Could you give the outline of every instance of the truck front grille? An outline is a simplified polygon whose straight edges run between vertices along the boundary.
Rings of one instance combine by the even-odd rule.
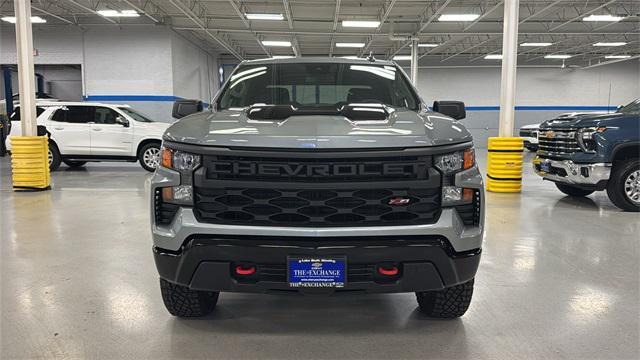
[[[381,152],[333,153],[294,154],[283,152],[242,151],[242,156],[221,154],[203,156],[203,166],[194,173],[194,212],[199,222],[235,225],[315,227],[383,226],[429,224],[436,223],[441,213],[441,175],[432,165],[432,157],[428,155],[409,156],[389,154],[380,156]]]
[[[196,188],[195,201],[195,213],[198,220],[211,223],[238,224],[262,226],[308,226],[312,227],[343,226],[374,226],[416,224],[428,224],[436,222],[440,214],[440,188],[392,189],[344,189],[334,190],[312,189],[296,189],[236,188],[212,189]],[[408,205],[392,205],[395,199],[408,199]]]
[[[543,155],[566,155],[581,151],[580,147],[577,141],[575,129],[542,129],[539,134],[539,152]]]

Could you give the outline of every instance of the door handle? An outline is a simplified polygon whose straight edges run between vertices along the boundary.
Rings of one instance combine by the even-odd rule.
[[[91,130],[96,131],[102,131],[102,129],[100,128],[94,128]]]
[[[55,130],[64,130],[64,127],[54,127]]]

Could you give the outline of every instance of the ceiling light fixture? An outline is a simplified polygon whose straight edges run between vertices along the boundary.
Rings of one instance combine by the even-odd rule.
[[[420,43],[419,42],[418,47],[433,48],[438,46],[441,44],[433,43]]]
[[[624,18],[620,16],[608,15],[591,15],[584,18],[583,17],[583,21],[598,21],[615,22],[620,21]]]
[[[463,22],[476,20],[480,15],[478,14],[442,14],[438,19],[438,21],[459,21]]]
[[[291,42],[289,41],[277,41],[265,40],[261,42],[264,46],[279,47],[291,47]]]
[[[406,61],[411,60],[411,55],[397,55],[393,57],[393,60],[398,61]]]
[[[46,20],[38,16],[32,16],[31,18],[31,22],[34,23],[46,23]],[[7,22],[15,24],[16,22],[16,17],[14,16],[5,16],[7,17],[2,17],[1,20]]]
[[[133,10],[124,10],[120,11],[114,10],[98,10],[97,13],[102,16],[105,17],[139,17],[140,15],[137,11]]]
[[[284,15],[280,13],[244,13],[245,17],[250,20],[273,20],[277,21],[280,20],[284,20]]]
[[[544,56],[545,59],[568,59],[572,57],[572,55],[556,54],[552,54]]]
[[[288,55],[275,55],[270,58],[275,59],[285,59],[294,58],[294,56]]]
[[[365,46],[365,44],[363,43],[335,43],[336,48],[337,47],[348,48],[361,48]]]
[[[520,46],[527,47],[544,47],[553,45],[553,43],[549,42],[527,42],[520,44]]]
[[[597,42],[599,43],[594,43],[593,46],[602,47],[612,47],[623,46],[627,44],[626,42]]]
[[[343,20],[342,22],[342,26],[345,27],[352,27],[371,28],[376,28],[380,25],[380,21],[366,20]]]
[[[349,59],[361,59],[357,56],[340,56],[340,58]]]
[[[491,60],[499,60],[503,59],[503,55],[501,54],[489,54],[485,56],[484,59]]]
[[[626,59],[631,57],[631,55],[609,55],[605,56],[605,59]]]

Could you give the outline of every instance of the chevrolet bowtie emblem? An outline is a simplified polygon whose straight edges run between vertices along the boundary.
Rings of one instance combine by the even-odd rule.
[[[553,131],[549,131],[545,132],[545,137],[548,138],[554,138],[555,134],[555,132]]]

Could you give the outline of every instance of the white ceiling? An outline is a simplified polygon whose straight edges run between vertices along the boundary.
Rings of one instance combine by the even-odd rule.
[[[411,0],[254,0],[250,1],[232,0],[32,0],[32,13],[46,19],[47,23],[39,26],[77,26],[86,27],[106,25],[127,27],[143,24],[156,24],[169,26],[198,43],[206,50],[241,59],[262,58],[275,55],[326,56],[349,56],[373,53],[378,59],[410,54],[409,37],[418,38],[420,42],[441,44],[434,48],[420,48],[420,65],[441,66],[469,65],[496,65],[500,60],[485,60],[484,55],[501,53],[503,1],[493,0],[443,0],[439,1]],[[640,55],[640,0],[520,0],[520,42],[552,42],[552,47],[520,47],[519,64],[557,64],[559,60],[543,59],[546,54],[568,54],[574,56],[566,61],[567,65],[589,66],[605,60],[604,55]],[[104,9],[125,10],[136,10],[143,15],[136,18],[105,18],[95,11]],[[480,18],[472,22],[439,22],[438,17],[442,14],[463,14],[478,13]],[[341,20],[379,20],[382,24],[376,29],[342,27]],[[583,22],[582,18],[592,14],[609,14],[623,16],[624,20],[617,22]],[[275,13],[284,15],[284,21],[247,20],[243,13]],[[261,40],[285,40],[293,43],[293,47],[276,48],[263,46]],[[0,0],[0,14],[7,17],[13,14],[13,1]],[[335,42],[356,42],[367,44],[363,49],[336,48]],[[627,42],[624,47],[594,47],[596,42]]]

